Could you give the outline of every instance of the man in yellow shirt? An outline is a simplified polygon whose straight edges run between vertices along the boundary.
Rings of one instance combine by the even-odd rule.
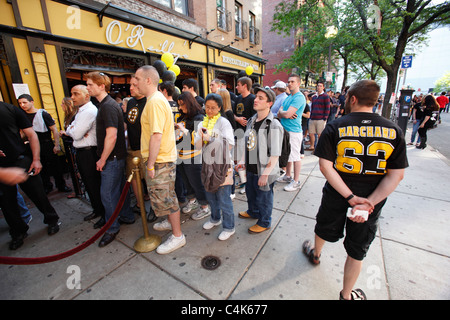
[[[157,70],[151,66],[143,66],[136,71],[135,78],[137,81],[138,90],[147,97],[147,102],[141,116],[141,152],[144,163],[146,163],[147,172],[146,179],[152,207],[157,217],[167,216],[167,219],[154,225],[153,228],[160,231],[167,230],[172,230],[172,235],[162,244],[157,249],[157,253],[162,254],[167,254],[185,245],[186,244],[185,235],[181,232],[180,215],[180,209],[175,191],[176,163],[177,157],[173,116],[172,111],[167,100],[157,88],[160,79]]]

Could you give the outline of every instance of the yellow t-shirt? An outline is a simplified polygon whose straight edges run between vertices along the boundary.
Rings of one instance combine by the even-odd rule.
[[[173,113],[167,100],[161,92],[157,91],[150,97],[149,97],[141,115],[141,150],[142,158],[149,158],[149,144],[151,136],[155,133],[161,133],[162,135],[160,150],[156,159],[156,163],[175,162],[177,157],[174,126]],[[153,149],[150,152],[155,152]]]

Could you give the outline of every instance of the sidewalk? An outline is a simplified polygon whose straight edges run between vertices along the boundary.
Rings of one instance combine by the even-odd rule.
[[[341,241],[326,245],[319,266],[312,266],[300,251],[303,241],[314,237],[315,216],[320,203],[322,187],[325,181],[318,167],[318,159],[308,152],[303,161],[301,179],[303,186],[298,192],[284,193],[282,184],[276,184],[272,226],[270,230],[258,235],[251,235],[246,230],[255,222],[237,218],[237,212],[247,209],[245,195],[237,195],[234,203],[236,234],[223,243],[217,239],[221,227],[206,231],[202,229],[203,221],[194,221],[183,215],[182,229],[187,239],[186,247],[164,256],[155,253],[135,253],[132,245],[143,233],[140,217],[134,225],[123,225],[116,241],[104,248],[99,248],[97,242],[79,253],[63,260],[44,265],[20,266],[0,265],[0,300],[21,299],[137,299],[222,300],[337,299],[342,286],[343,271],[346,254]],[[408,146],[409,167],[401,184],[390,197],[383,211],[377,235],[366,258],[357,286],[364,290],[370,300],[450,299],[450,201],[447,194],[450,189],[450,167],[440,154],[431,147],[421,150]],[[35,257],[53,255],[73,248],[94,235],[93,222],[84,222],[83,217],[92,210],[87,203],[78,199],[68,199],[64,196],[51,200],[61,219],[62,225],[59,233],[49,238],[41,215],[36,208],[31,209],[33,217],[25,244],[17,251],[8,250],[9,235],[6,221],[0,217],[0,256]],[[213,255],[220,259],[221,265],[212,272],[201,267],[202,257]],[[76,266],[81,279],[81,289],[71,287],[76,274],[69,266]],[[154,232],[149,224],[150,233],[160,235],[165,240],[169,233]]]

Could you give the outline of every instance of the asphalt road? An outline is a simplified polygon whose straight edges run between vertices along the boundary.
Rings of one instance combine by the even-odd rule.
[[[438,124],[437,128],[428,131],[428,144],[439,151],[443,155],[448,159],[450,159],[450,113],[443,112],[441,115],[441,124]]]

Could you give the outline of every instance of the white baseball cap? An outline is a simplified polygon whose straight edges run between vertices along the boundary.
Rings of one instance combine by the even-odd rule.
[[[278,81],[275,85],[271,87],[271,89],[280,88],[285,89],[287,88],[286,83],[285,83],[282,81]]]

